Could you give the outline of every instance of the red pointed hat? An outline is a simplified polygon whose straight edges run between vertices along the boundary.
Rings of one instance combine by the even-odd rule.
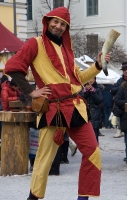
[[[67,54],[69,59],[68,59],[70,63],[69,64],[69,65],[74,66],[74,57],[72,49],[71,40],[69,32],[70,22],[70,15],[69,10],[65,7],[58,7],[45,15],[42,20],[43,26],[43,31],[42,36],[46,51],[46,52],[54,67],[64,76],[65,76],[65,72],[62,66],[62,64],[55,50],[55,49],[47,37],[45,33],[48,27],[47,21],[46,18],[51,17],[59,18],[60,19],[66,22],[68,25],[65,31],[62,36],[63,40],[63,45]]]

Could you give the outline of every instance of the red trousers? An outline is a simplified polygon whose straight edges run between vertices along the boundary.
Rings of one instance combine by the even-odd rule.
[[[81,196],[98,196],[100,195],[100,191],[101,171],[101,157],[100,152],[97,141],[96,140],[95,135],[91,122],[89,122],[80,127],[67,129],[67,131],[70,137],[77,145],[78,150],[81,152],[82,156],[82,160],[80,169],[79,174],[79,178],[78,195]]]

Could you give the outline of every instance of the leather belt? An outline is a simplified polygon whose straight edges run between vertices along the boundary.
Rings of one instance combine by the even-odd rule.
[[[72,98],[77,97],[78,94],[76,92],[76,94],[65,96],[67,97],[53,99],[49,100],[49,103],[56,102],[60,102],[65,100],[68,99]]]

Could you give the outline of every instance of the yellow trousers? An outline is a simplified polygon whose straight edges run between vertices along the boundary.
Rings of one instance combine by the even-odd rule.
[[[45,127],[41,129],[40,128],[39,139],[39,145],[35,160],[34,164],[34,168],[32,174],[31,184],[30,187],[31,193],[35,196],[39,198],[43,198],[44,197],[46,188],[49,171],[51,167],[52,163],[57,152],[59,146],[53,141],[53,136],[56,130],[56,127],[52,126],[50,127]],[[66,128],[65,129],[66,131]]]

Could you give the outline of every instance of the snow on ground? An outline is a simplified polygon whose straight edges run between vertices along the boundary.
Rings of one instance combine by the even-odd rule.
[[[127,164],[122,160],[125,156],[124,149],[124,141],[123,137],[121,138],[112,138],[116,131],[115,129],[102,129],[101,132],[106,135],[103,137],[99,137],[102,156],[102,177],[101,190],[101,194],[99,198],[94,198],[90,197],[90,200],[127,200]],[[68,156],[70,163],[68,164],[61,164],[60,171],[61,172],[60,176],[49,176],[46,193],[44,200],[77,200],[77,191],[78,177],[78,173],[81,157],[79,150],[73,158],[69,152]],[[26,200],[28,196],[31,176],[31,172],[27,175],[17,176],[19,175],[11,176],[5,176],[7,177],[0,176],[0,200]]]

